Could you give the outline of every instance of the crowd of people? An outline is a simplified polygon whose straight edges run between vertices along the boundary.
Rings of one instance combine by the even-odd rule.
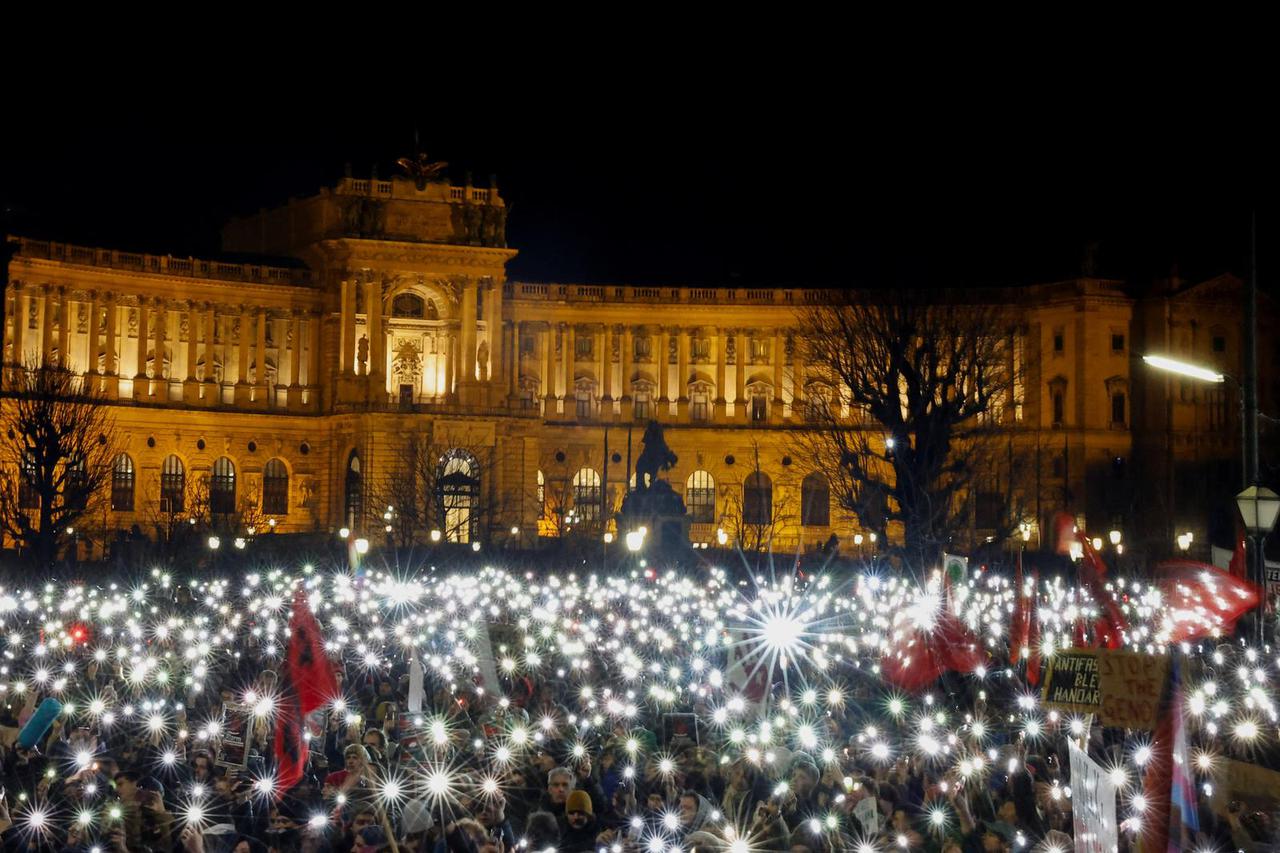
[[[279,689],[280,649],[246,624],[234,648],[206,671],[201,690],[138,688],[119,657],[71,647],[47,663],[70,680],[56,689],[48,674],[19,696],[10,688],[0,700],[0,723],[9,733],[3,755],[0,827],[5,851],[33,853],[433,853],[745,851],[820,853],[904,850],[955,853],[1066,852],[1074,847],[1066,719],[1048,714],[1038,738],[1001,721],[1027,689],[1015,672],[1003,678],[944,677],[925,697],[904,697],[870,677],[843,682],[842,692],[772,681],[766,713],[738,727],[726,725],[724,707],[696,690],[650,702],[627,687],[630,676],[616,671],[589,684],[574,671],[610,668],[602,655],[578,648],[532,672],[503,672],[496,686],[436,679],[429,666],[420,690],[407,655],[390,655],[373,667],[357,653],[333,654],[342,699],[309,719],[309,757],[302,780],[285,792],[273,786],[275,722],[269,704]],[[1260,849],[1273,832],[1266,813],[1235,809],[1220,819],[1200,800],[1200,832],[1217,849]],[[15,735],[55,691],[69,707],[29,749],[14,743]],[[1132,734],[1094,727],[1086,734],[1092,754],[1122,762],[1136,742]],[[181,590],[165,594],[165,612],[198,612],[202,600]],[[169,639],[154,634],[145,640],[162,657]],[[956,741],[956,730],[973,734],[969,743]],[[768,734],[789,727],[786,739]],[[11,652],[8,666],[24,664]]]

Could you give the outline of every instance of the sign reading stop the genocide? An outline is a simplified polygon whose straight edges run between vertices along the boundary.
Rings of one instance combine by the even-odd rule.
[[[1074,649],[1057,653],[1051,658],[1045,680],[1043,699],[1045,706],[1071,712],[1096,714],[1103,725],[1137,729],[1154,729],[1168,674],[1169,661],[1167,656],[1156,656],[1123,651]]]

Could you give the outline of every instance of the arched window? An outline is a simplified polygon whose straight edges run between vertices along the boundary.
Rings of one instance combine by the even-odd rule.
[[[185,495],[185,468],[180,458],[171,454],[165,458],[162,464],[160,487],[160,509],[162,513],[180,513],[184,511]],[[234,503],[234,470],[232,476],[232,503]],[[211,511],[219,512],[211,506]],[[211,505],[213,500],[211,491]],[[218,468],[215,464],[215,473]]]
[[[602,493],[600,474],[593,469],[584,467],[575,474],[573,482],[574,494],[574,514],[578,519],[586,521],[598,521],[601,516]]]
[[[89,497],[88,474],[85,461],[83,456],[74,456],[66,462],[63,491],[64,501],[67,507],[78,510],[84,510],[87,506]]]
[[[345,523],[348,528],[353,528],[362,515],[363,499],[363,482],[360,457],[356,451],[352,450],[349,456],[345,479],[344,502],[344,513]]]
[[[392,316],[398,318],[423,319],[425,315],[425,304],[422,298],[414,293],[406,293],[397,294],[392,303]]]
[[[826,477],[820,472],[813,472],[804,478],[802,485],[801,522],[803,526],[817,526],[822,527],[829,526],[830,520],[829,508],[830,504],[829,485]]]
[[[263,477],[262,506],[262,513],[269,515],[288,515],[288,491],[289,479],[287,469],[282,460],[277,458],[269,461],[264,468]]]
[[[437,472],[436,497],[438,513],[446,541],[464,543],[477,540],[479,528],[480,468],[473,455],[466,451],[454,448],[448,451],[441,457]]]
[[[228,457],[220,457],[214,462],[210,484],[210,509],[213,514],[230,514],[235,511],[236,495],[236,475],[234,463]]]
[[[133,461],[127,454],[121,453],[115,457],[112,468],[111,497],[111,510],[115,512],[132,512],[134,507],[135,481],[135,470]]]
[[[753,525],[767,525],[771,523],[772,517],[772,486],[770,478],[764,472],[756,471],[749,475],[743,483],[743,523]]]
[[[699,470],[692,473],[686,481],[685,502],[692,523],[713,523],[715,519],[715,485],[712,476],[706,470]]]

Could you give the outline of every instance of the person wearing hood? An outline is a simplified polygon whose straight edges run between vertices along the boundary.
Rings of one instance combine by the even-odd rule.
[[[562,834],[558,848],[559,853],[589,853],[595,849],[599,829],[590,795],[584,791],[576,790],[569,794],[566,804],[566,827]]]
[[[709,827],[713,815],[716,810],[710,801],[700,794],[692,790],[686,789],[680,796],[678,802],[678,815],[682,837]]]

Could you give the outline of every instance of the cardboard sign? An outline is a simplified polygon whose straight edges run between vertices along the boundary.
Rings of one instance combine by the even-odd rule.
[[[1137,729],[1153,730],[1156,726],[1169,670],[1169,659],[1167,655],[1156,656],[1131,652],[1103,650],[1099,656],[1099,671],[1101,679],[1102,699],[1101,721],[1105,725]]]
[[[1227,815],[1232,803],[1239,802],[1244,812],[1260,811],[1273,812],[1280,804],[1280,773],[1260,766],[1231,759],[1220,759],[1220,763],[1216,769],[1210,804],[1215,813],[1223,817]]]
[[[1116,818],[1116,789],[1107,772],[1075,744],[1074,740],[1069,740],[1070,762],[1072,789],[1072,816],[1076,853],[1113,853],[1118,847],[1118,826]]]
[[[230,769],[242,770],[246,768],[249,755],[248,742],[251,734],[247,716],[248,709],[244,706],[224,703],[222,713],[222,727],[216,750],[215,764]]]
[[[1075,649],[1057,653],[1050,659],[1043,692],[1045,706],[1075,713],[1096,713],[1102,725],[1136,729],[1154,730],[1168,673],[1169,661],[1167,656],[1155,656],[1123,651],[1083,649]]]
[[[1045,705],[1059,710],[1080,713],[1100,713],[1102,708],[1101,680],[1099,671],[1097,651],[1091,650],[1071,650],[1055,653],[1050,659],[1043,690],[1043,700]]]

